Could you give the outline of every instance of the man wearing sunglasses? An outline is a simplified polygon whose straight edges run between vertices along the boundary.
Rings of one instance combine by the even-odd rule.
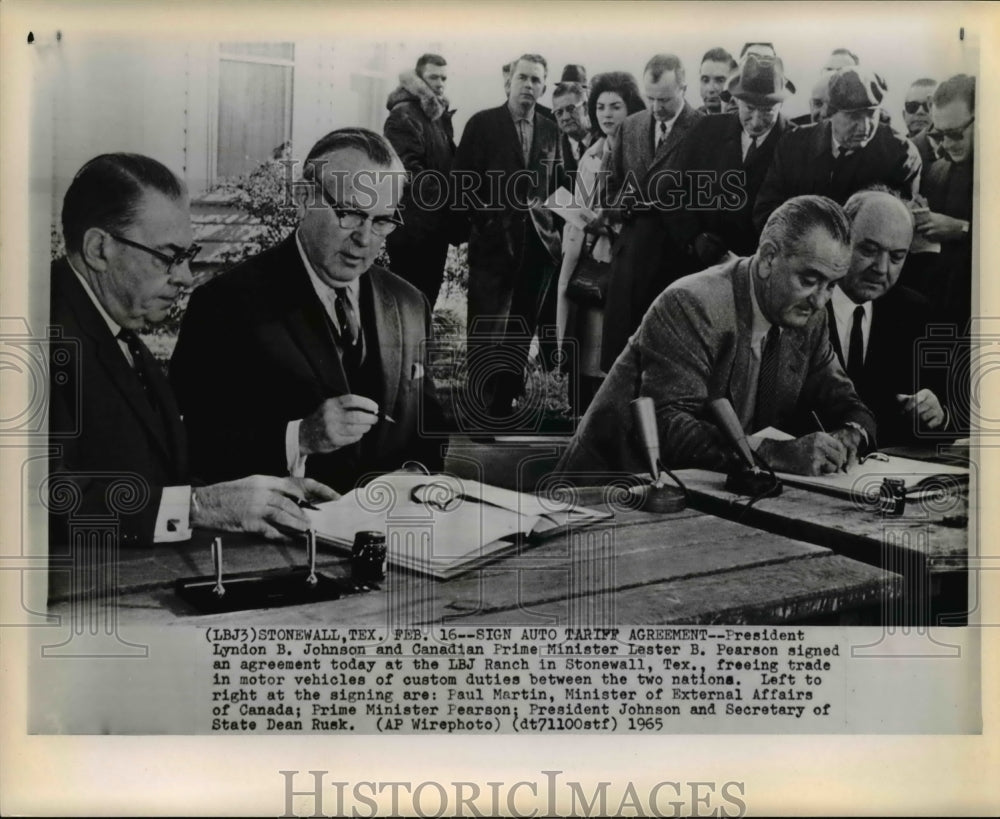
[[[430,308],[420,290],[374,263],[388,235],[403,222],[398,207],[406,176],[402,163],[385,137],[363,128],[342,128],[322,137],[307,155],[294,195],[300,221],[293,235],[195,291],[184,319],[170,372],[191,440],[193,464],[205,474],[219,480],[249,471],[275,475],[308,475],[342,492],[351,490],[363,477],[396,469],[409,460],[418,460],[433,471],[441,465],[440,441],[419,434],[426,429],[441,431],[440,411],[425,365],[426,346],[431,335]]]
[[[65,195],[61,219],[67,254],[51,266],[51,321],[53,329],[49,414],[49,431],[53,454],[48,485],[52,576],[49,596],[58,596],[69,576],[59,565],[77,570],[91,547],[72,552],[69,544],[88,539],[87,526],[105,527],[107,518],[116,519],[117,537],[113,547],[127,548],[189,538],[192,526],[254,532],[277,539],[309,525],[297,501],[335,499],[336,494],[320,484],[259,475],[212,485],[199,484],[192,471],[181,417],[165,376],[136,332],[163,321],[183,290],[192,284],[190,264],[200,248],[193,243],[188,198],[182,184],[171,171],[157,161],[141,155],[120,153],[99,156],[87,163],[74,178]]]

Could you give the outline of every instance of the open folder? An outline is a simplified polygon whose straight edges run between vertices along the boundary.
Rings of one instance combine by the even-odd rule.
[[[777,476],[787,484],[809,488],[847,497],[875,495],[884,478],[902,479],[908,498],[918,498],[927,493],[938,492],[966,484],[969,477],[968,467],[936,463],[875,452],[869,454],[843,472],[814,476],[777,472]],[[793,436],[770,427],[756,433],[754,437],[778,440],[791,440]]]
[[[445,580],[515,549],[519,537],[531,540],[549,538],[573,528],[612,518],[610,513],[445,475],[429,475],[409,473],[391,473],[307,512],[320,542],[350,550],[358,531],[377,531],[386,535],[389,563]]]

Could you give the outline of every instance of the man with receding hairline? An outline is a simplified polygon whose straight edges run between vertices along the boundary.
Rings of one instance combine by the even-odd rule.
[[[631,115],[618,127],[606,169],[608,173],[607,200],[624,208],[623,227],[614,247],[602,339],[601,368],[608,370],[641,320],[649,305],[665,285],[663,261],[677,251],[662,228],[659,204],[669,200],[669,194],[659,192],[661,172],[670,167],[688,133],[705,115],[695,110],[686,100],[686,73],[681,59],[674,54],[656,54],[647,62],[643,76],[643,91],[649,108]]]
[[[851,262],[847,275],[839,281],[827,306],[831,344],[860,396],[876,417],[880,446],[909,443],[917,440],[921,431],[941,429],[947,425],[948,415],[937,394],[942,390],[937,381],[920,372],[918,341],[926,336],[930,304],[916,292],[897,284],[913,235],[914,218],[908,207],[889,190],[864,190],[853,195],[844,206],[851,223]]]
[[[405,461],[418,460],[433,472],[443,461],[439,442],[420,434],[425,428],[440,429],[440,411],[425,364],[426,346],[432,334],[428,302],[415,287],[374,263],[387,236],[401,223],[398,207],[404,172],[398,157],[383,136],[362,128],[342,128],[327,134],[309,151],[295,195],[300,219],[296,231],[283,241],[194,291],[184,318],[170,371],[192,443],[192,455],[204,473],[220,477],[249,469],[276,475],[309,475],[345,493],[368,477],[400,468]]]
[[[837,280],[846,274],[849,262],[849,225],[841,207],[824,197],[802,195],[775,209],[764,230],[755,256],[732,260],[676,281],[658,296],[596,395],[556,470],[578,475],[590,473],[589,481],[601,474],[645,471],[646,455],[634,429],[628,404],[638,396],[654,399],[663,463],[672,468],[697,467],[725,471],[738,465],[737,456],[711,418],[707,403],[716,398],[728,398],[747,434],[774,427],[798,437],[785,441],[750,436],[751,446],[776,470],[804,474],[828,473],[847,467],[862,449],[875,444],[875,420],[859,398],[831,348],[824,307]],[[816,414],[828,432],[817,430]]]
[[[307,520],[295,501],[333,498],[337,495],[319,484],[257,475],[214,484],[202,483],[204,476],[191,468],[187,441],[175,399],[159,365],[137,333],[165,320],[176,299],[192,281],[190,263],[200,249],[193,243],[188,196],[182,182],[160,162],[138,154],[119,153],[96,156],[76,174],[65,196],[61,215],[67,255],[52,264],[50,322],[60,333],[53,345],[49,409],[49,431],[53,452],[49,479],[51,556],[55,562],[73,537],[73,524],[86,537],[88,521],[116,520],[114,547],[138,547],[190,538],[192,527],[256,532],[272,539],[307,529]],[[54,574],[49,594],[57,594],[61,583]],[[83,555],[74,554],[74,569]]]

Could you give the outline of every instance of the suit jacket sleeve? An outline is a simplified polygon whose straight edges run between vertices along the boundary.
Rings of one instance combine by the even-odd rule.
[[[53,378],[50,389],[49,412],[49,436],[53,447],[49,465],[48,497],[50,538],[55,555],[56,544],[68,544],[70,519],[87,516],[106,517],[110,514],[117,516],[120,546],[152,545],[163,489],[133,472],[131,476],[124,471],[120,477],[99,474],[110,470],[94,469],[92,458],[83,451],[87,427],[93,424],[93,416],[80,405],[78,398],[89,389],[102,388],[100,384],[81,385],[77,376],[81,371],[80,366],[53,363],[51,371],[70,374],[66,380]],[[53,343],[53,353],[59,348],[58,343]],[[135,491],[137,480],[142,489]],[[74,348],[69,346],[70,356]]]
[[[725,393],[719,381],[718,364],[722,347],[727,343],[723,333],[714,328],[702,305],[683,290],[670,290],[657,300],[643,321],[636,339],[640,360],[641,383],[639,393],[654,398],[663,457],[668,464],[679,468],[694,467],[725,470],[736,460],[718,428],[705,415],[706,402]]]
[[[890,186],[898,189],[905,198],[911,199],[919,193],[922,168],[922,159],[916,146],[909,139],[903,139],[896,164],[893,170]]]
[[[217,287],[199,288],[192,294],[170,365],[170,376],[187,429],[193,473],[205,481],[229,480],[252,474],[284,475],[288,472],[284,437],[288,421],[297,416],[279,412],[279,396],[268,395],[268,386],[255,370],[257,343],[249,334],[258,321],[241,305],[237,288],[231,288],[230,304],[219,303]]]
[[[470,118],[464,129],[454,157],[452,172],[452,190],[456,213],[473,222],[478,221],[483,208],[476,207],[477,200],[485,202],[482,192],[487,166],[486,149],[487,135],[481,132],[480,123],[482,119],[481,113]],[[470,180],[475,182],[471,185],[467,184]]]
[[[859,397],[851,380],[847,377],[831,345],[827,323],[827,310],[822,310],[823,318],[821,330],[814,333],[814,341],[809,360],[809,369],[804,382],[799,403],[799,415],[804,416],[814,410],[829,430],[842,428],[849,422],[859,423],[868,432],[868,443],[873,449],[876,444],[876,423],[872,413]]]

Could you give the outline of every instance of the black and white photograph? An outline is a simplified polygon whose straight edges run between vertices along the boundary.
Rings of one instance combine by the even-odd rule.
[[[58,765],[73,787],[43,794],[19,778],[4,811],[23,815],[213,813],[268,815],[719,815],[923,812],[989,814],[1000,800],[988,774],[1000,751],[990,733],[996,550],[991,515],[997,338],[991,109],[998,19],[990,5],[520,2],[114,3],[5,2],[3,16],[2,421],[5,722],[27,777]],[[122,742],[107,769],[91,770],[104,741]],[[187,755],[177,771],[162,770],[164,752]],[[132,770],[157,769],[146,788]]]

